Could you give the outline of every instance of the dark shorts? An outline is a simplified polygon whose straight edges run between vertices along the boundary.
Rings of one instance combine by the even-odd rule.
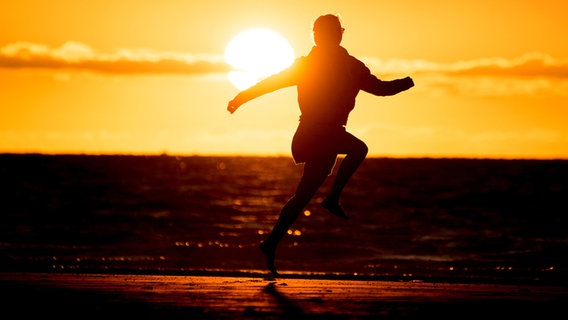
[[[333,125],[310,124],[300,123],[294,135],[292,142],[292,155],[296,164],[303,163],[311,160],[318,161],[335,157],[342,152],[344,144],[347,140],[357,139],[346,131],[344,126]]]

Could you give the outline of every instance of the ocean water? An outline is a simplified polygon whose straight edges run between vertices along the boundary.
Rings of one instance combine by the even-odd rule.
[[[265,264],[257,246],[267,235],[277,218],[280,208],[293,193],[303,170],[288,157],[241,157],[77,155],[2,154],[0,161],[0,271],[183,273],[265,273]],[[568,277],[568,160],[428,159],[367,158],[345,189],[342,204],[351,219],[346,221],[329,214],[318,205],[334,179],[332,174],[283,240],[277,252],[276,265],[285,276],[304,276],[423,280],[434,279],[468,281],[525,281],[566,284]]]

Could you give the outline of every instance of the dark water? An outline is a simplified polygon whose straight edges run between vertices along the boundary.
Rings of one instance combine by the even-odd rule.
[[[264,261],[257,248],[275,222],[281,207],[293,192],[302,170],[286,157],[191,157],[155,156],[12,155],[0,155],[0,270],[93,272],[104,271],[137,272],[232,272],[247,273],[264,272]],[[285,275],[332,275],[369,278],[394,277],[400,279],[439,279],[467,281],[526,281],[567,284],[568,273],[568,160],[407,159],[367,158],[346,188],[342,204],[352,219],[344,221],[317,207],[334,177],[329,179],[283,241],[277,253],[276,265]]]

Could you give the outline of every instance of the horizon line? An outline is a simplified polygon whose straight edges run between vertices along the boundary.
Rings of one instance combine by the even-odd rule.
[[[239,157],[244,158],[248,157],[253,158],[288,158],[292,159],[291,155],[287,154],[265,153],[197,153],[169,152],[165,151],[161,152],[90,152],[68,151],[51,152],[39,151],[28,151],[24,152],[10,151],[0,151],[0,156],[11,155],[31,155],[54,156],[121,156],[176,157],[205,157],[218,158]],[[368,154],[366,159],[460,159],[483,160],[559,160],[564,161],[568,160],[568,156],[526,156],[518,155],[514,156],[496,155],[486,155],[432,154],[377,154]],[[341,154],[337,157],[342,158],[345,156]]]

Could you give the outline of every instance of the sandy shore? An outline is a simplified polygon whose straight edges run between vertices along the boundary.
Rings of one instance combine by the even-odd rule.
[[[31,273],[0,273],[0,284],[3,294],[3,312],[15,312],[19,317],[40,315],[70,318],[123,316],[168,319],[176,318],[191,319],[409,319],[429,317],[437,319],[516,317],[543,319],[557,318],[564,313],[568,298],[568,288],[561,286],[445,283],[441,282],[338,280],[284,278],[280,279],[264,279],[260,277],[99,274]]]

